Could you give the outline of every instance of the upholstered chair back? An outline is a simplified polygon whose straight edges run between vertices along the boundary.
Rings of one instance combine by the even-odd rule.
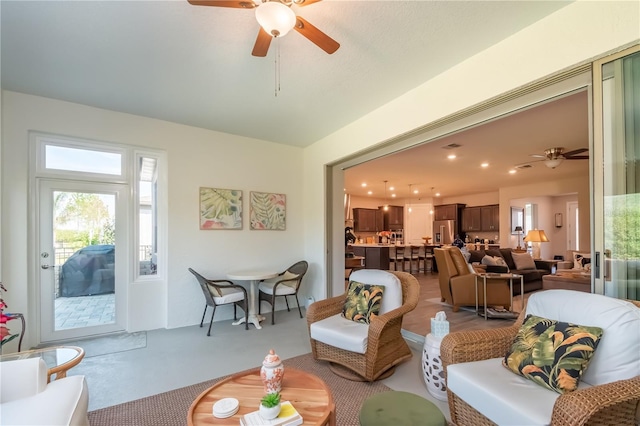
[[[529,298],[526,309],[526,315],[531,314],[545,318],[587,326],[595,326],[603,329],[603,335],[589,364],[580,381],[593,385],[598,385],[635,377],[640,375],[640,308],[630,302],[601,295],[567,290],[548,290],[532,294]]]
[[[467,275],[472,273],[469,267],[469,265],[462,253],[458,247],[451,247],[447,249],[451,257],[451,259],[456,269],[458,275],[462,276]]]
[[[387,271],[371,269],[360,269],[352,273],[349,278],[350,281],[355,281],[363,284],[378,285],[384,286],[384,290],[380,310],[378,315],[384,314],[401,306],[403,302],[402,286],[397,276]]]

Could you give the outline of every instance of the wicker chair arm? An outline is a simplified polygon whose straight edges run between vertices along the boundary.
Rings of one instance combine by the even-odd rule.
[[[636,412],[640,401],[640,375],[633,378],[596,386],[563,394],[556,401],[553,412],[551,426],[585,425],[589,422],[596,424],[625,425],[634,425]]]
[[[344,305],[346,295],[337,296],[312,303],[307,310],[307,321],[309,325],[313,323],[329,317],[341,312]]]
[[[512,343],[519,327],[514,325],[510,327],[482,330],[475,330],[463,332],[456,332],[446,335],[441,342],[441,358],[444,366],[460,363],[503,357]]]

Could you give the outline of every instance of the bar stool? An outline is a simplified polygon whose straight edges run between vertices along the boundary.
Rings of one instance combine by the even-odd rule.
[[[411,245],[405,249],[404,256],[404,262],[409,262],[409,272],[413,274],[414,273],[413,264],[414,260],[416,262],[416,266],[415,270],[417,274],[420,269],[420,246],[415,245]]]
[[[390,263],[394,263],[394,270],[398,272],[398,265],[400,265],[403,272],[404,270],[404,246],[391,246],[389,249],[389,255]]]

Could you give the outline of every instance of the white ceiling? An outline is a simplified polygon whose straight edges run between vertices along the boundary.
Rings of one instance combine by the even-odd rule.
[[[544,103],[525,110],[461,132],[345,170],[345,191],[352,195],[379,198],[385,198],[384,180],[388,180],[386,197],[392,204],[392,195],[396,194],[398,198],[417,203],[420,198],[430,198],[437,193],[444,197],[494,192],[503,187],[516,186],[580,176],[588,179],[589,160],[566,160],[553,170],[530,154],[543,154],[545,149],[553,147],[565,147],[565,152],[589,147],[589,120],[587,90],[580,92]],[[517,165],[531,162],[531,168],[517,168],[515,175],[508,172]],[[459,149],[442,149],[449,144],[459,144]],[[454,153],[457,159],[449,160],[447,156]],[[419,194],[411,194],[409,188],[418,190]],[[489,163],[489,167],[481,168],[483,162]],[[374,194],[366,195],[370,189]]]
[[[272,43],[267,58],[252,57],[251,52],[259,28],[252,10],[195,6],[183,1],[13,1],[1,0],[1,68],[3,89],[48,97],[301,147],[307,146],[470,57],[567,5],[568,1],[322,1],[303,8],[293,7],[298,14],[342,45],[336,53],[328,55],[295,31],[279,40],[281,89],[276,98],[274,82],[276,43]],[[418,183],[428,183],[436,167],[425,161]],[[511,143],[490,158],[495,162],[500,157],[515,159]],[[549,140],[548,145],[564,145],[571,148],[584,146],[584,142],[560,140]],[[480,173],[466,166],[446,173]],[[473,144],[467,142],[464,149],[471,149]]]

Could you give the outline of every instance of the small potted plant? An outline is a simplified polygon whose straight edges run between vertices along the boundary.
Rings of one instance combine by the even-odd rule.
[[[279,414],[281,409],[280,398],[280,393],[268,393],[261,399],[261,403],[259,408],[259,412],[260,416],[266,420],[270,420],[276,418]]]

